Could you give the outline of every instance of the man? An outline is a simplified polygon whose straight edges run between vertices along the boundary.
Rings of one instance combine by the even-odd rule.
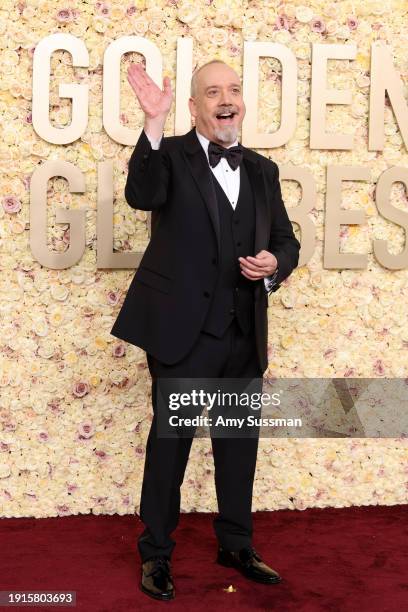
[[[236,72],[223,62],[214,59],[195,71],[191,84],[190,111],[196,126],[183,136],[163,137],[165,122],[172,103],[170,80],[165,76],[162,91],[138,63],[129,68],[128,79],[145,114],[144,128],[130,158],[125,197],[131,207],[153,212],[151,238],[131,284],[111,334],[145,349],[152,382],[153,419],[146,447],[146,458],[141,497],[140,516],[146,527],[137,542],[142,562],[142,591],[156,599],[169,600],[175,595],[170,562],[175,542],[169,537],[178,524],[180,508],[180,490],[193,437],[160,437],[157,432],[157,379],[177,377],[244,378],[262,377],[267,367],[267,316],[268,294],[276,290],[297,265],[300,245],[295,235],[282,200],[277,164],[239,144],[237,138],[245,113],[240,80]],[[265,564],[252,546],[252,493],[258,443],[257,436],[242,438],[211,437],[219,514],[213,522],[218,544],[217,563],[238,569],[248,579],[269,584],[281,581],[279,574]]]

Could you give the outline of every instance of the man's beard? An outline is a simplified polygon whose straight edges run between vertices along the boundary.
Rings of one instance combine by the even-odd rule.
[[[238,137],[238,128],[235,126],[226,126],[222,128],[215,128],[214,133],[215,137],[221,142],[226,143],[224,144],[229,145],[236,141]]]

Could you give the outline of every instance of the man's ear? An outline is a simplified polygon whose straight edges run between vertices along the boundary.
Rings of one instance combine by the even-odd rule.
[[[196,108],[196,104],[194,98],[190,97],[188,101],[189,109],[190,110],[190,114],[195,118],[197,114]]]

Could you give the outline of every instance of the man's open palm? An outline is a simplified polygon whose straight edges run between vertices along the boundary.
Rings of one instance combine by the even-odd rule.
[[[171,107],[173,96],[169,77],[164,77],[163,82],[163,91],[158,87],[146,72],[140,63],[132,63],[128,69],[128,80],[138,99],[141,107],[147,117],[152,118],[167,115]]]

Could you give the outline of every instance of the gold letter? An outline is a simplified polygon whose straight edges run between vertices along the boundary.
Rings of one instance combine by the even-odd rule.
[[[63,160],[45,161],[31,175],[30,190],[30,245],[33,256],[41,265],[54,269],[63,269],[71,267],[81,259],[85,249],[85,210],[69,210],[61,208],[56,208],[56,223],[70,223],[70,244],[68,250],[62,254],[48,250],[47,245],[47,184],[49,179],[56,176],[61,176],[68,180],[70,192],[85,192],[85,179],[81,171],[71,163]]]
[[[123,268],[125,269],[138,267],[143,253],[126,252],[118,253],[113,253],[113,165],[111,160],[98,163],[97,226],[97,267],[114,269]]]
[[[389,47],[373,44],[371,50],[371,78],[370,97],[369,120],[369,139],[368,150],[383,150],[384,144],[384,118],[385,92],[387,92],[398,125],[406,148],[408,151],[408,110],[403,91],[403,82],[394,67]]]
[[[403,182],[407,194],[408,190],[408,169],[404,167],[395,167],[387,168],[380,176],[377,182],[376,191],[376,204],[381,215],[385,218],[404,228],[405,232],[405,245],[403,251],[398,254],[391,254],[387,248],[387,241],[376,238],[373,242],[373,249],[375,257],[382,266],[392,270],[400,269],[408,267],[408,242],[407,238],[408,228],[408,213],[391,205],[390,200],[390,194],[393,183],[398,182]]]
[[[296,59],[292,51],[282,44],[269,42],[244,42],[243,96],[246,104],[246,113],[242,127],[242,144],[248,147],[267,148],[273,148],[281,146],[288,142],[295,131],[296,125],[297,90],[297,68]],[[276,58],[280,61],[282,68],[281,107],[281,120],[279,129],[274,133],[258,133],[258,97],[259,57],[271,57]]]
[[[325,129],[326,121],[326,105],[331,104],[351,104],[352,98],[350,90],[326,89],[327,59],[354,59],[356,55],[356,45],[328,44],[313,44],[312,49],[312,73],[311,98],[310,143],[310,149],[353,149],[353,136],[342,134],[326,133]]]
[[[87,127],[88,117],[88,84],[59,84],[58,97],[72,99],[72,122],[64,128],[57,128],[52,126],[49,119],[49,95],[50,61],[51,54],[56,50],[64,49],[70,52],[72,56],[73,66],[87,67],[89,63],[89,56],[85,44],[81,40],[70,34],[52,34],[41,40],[35,48],[33,60],[33,88],[32,111],[32,124],[35,131],[39,136],[48,142],[55,144],[69,144],[81,137]]]
[[[280,180],[293,180],[298,182],[301,188],[302,194],[299,205],[293,207],[287,208],[288,215],[291,221],[297,223],[301,230],[301,250],[300,250],[298,267],[305,265],[313,255],[315,247],[316,233],[316,228],[312,220],[308,214],[314,206],[316,202],[316,187],[314,178],[309,169],[303,168],[289,163],[279,167]]]
[[[365,214],[363,210],[341,210],[341,189],[342,181],[347,180],[359,181],[360,180],[370,180],[370,171],[368,168],[352,166],[327,166],[327,175],[326,209],[325,222],[324,261],[324,268],[338,268],[361,269],[367,267],[367,256],[363,254],[347,253],[340,253],[340,247],[339,231],[341,225],[362,224],[366,222]]]

